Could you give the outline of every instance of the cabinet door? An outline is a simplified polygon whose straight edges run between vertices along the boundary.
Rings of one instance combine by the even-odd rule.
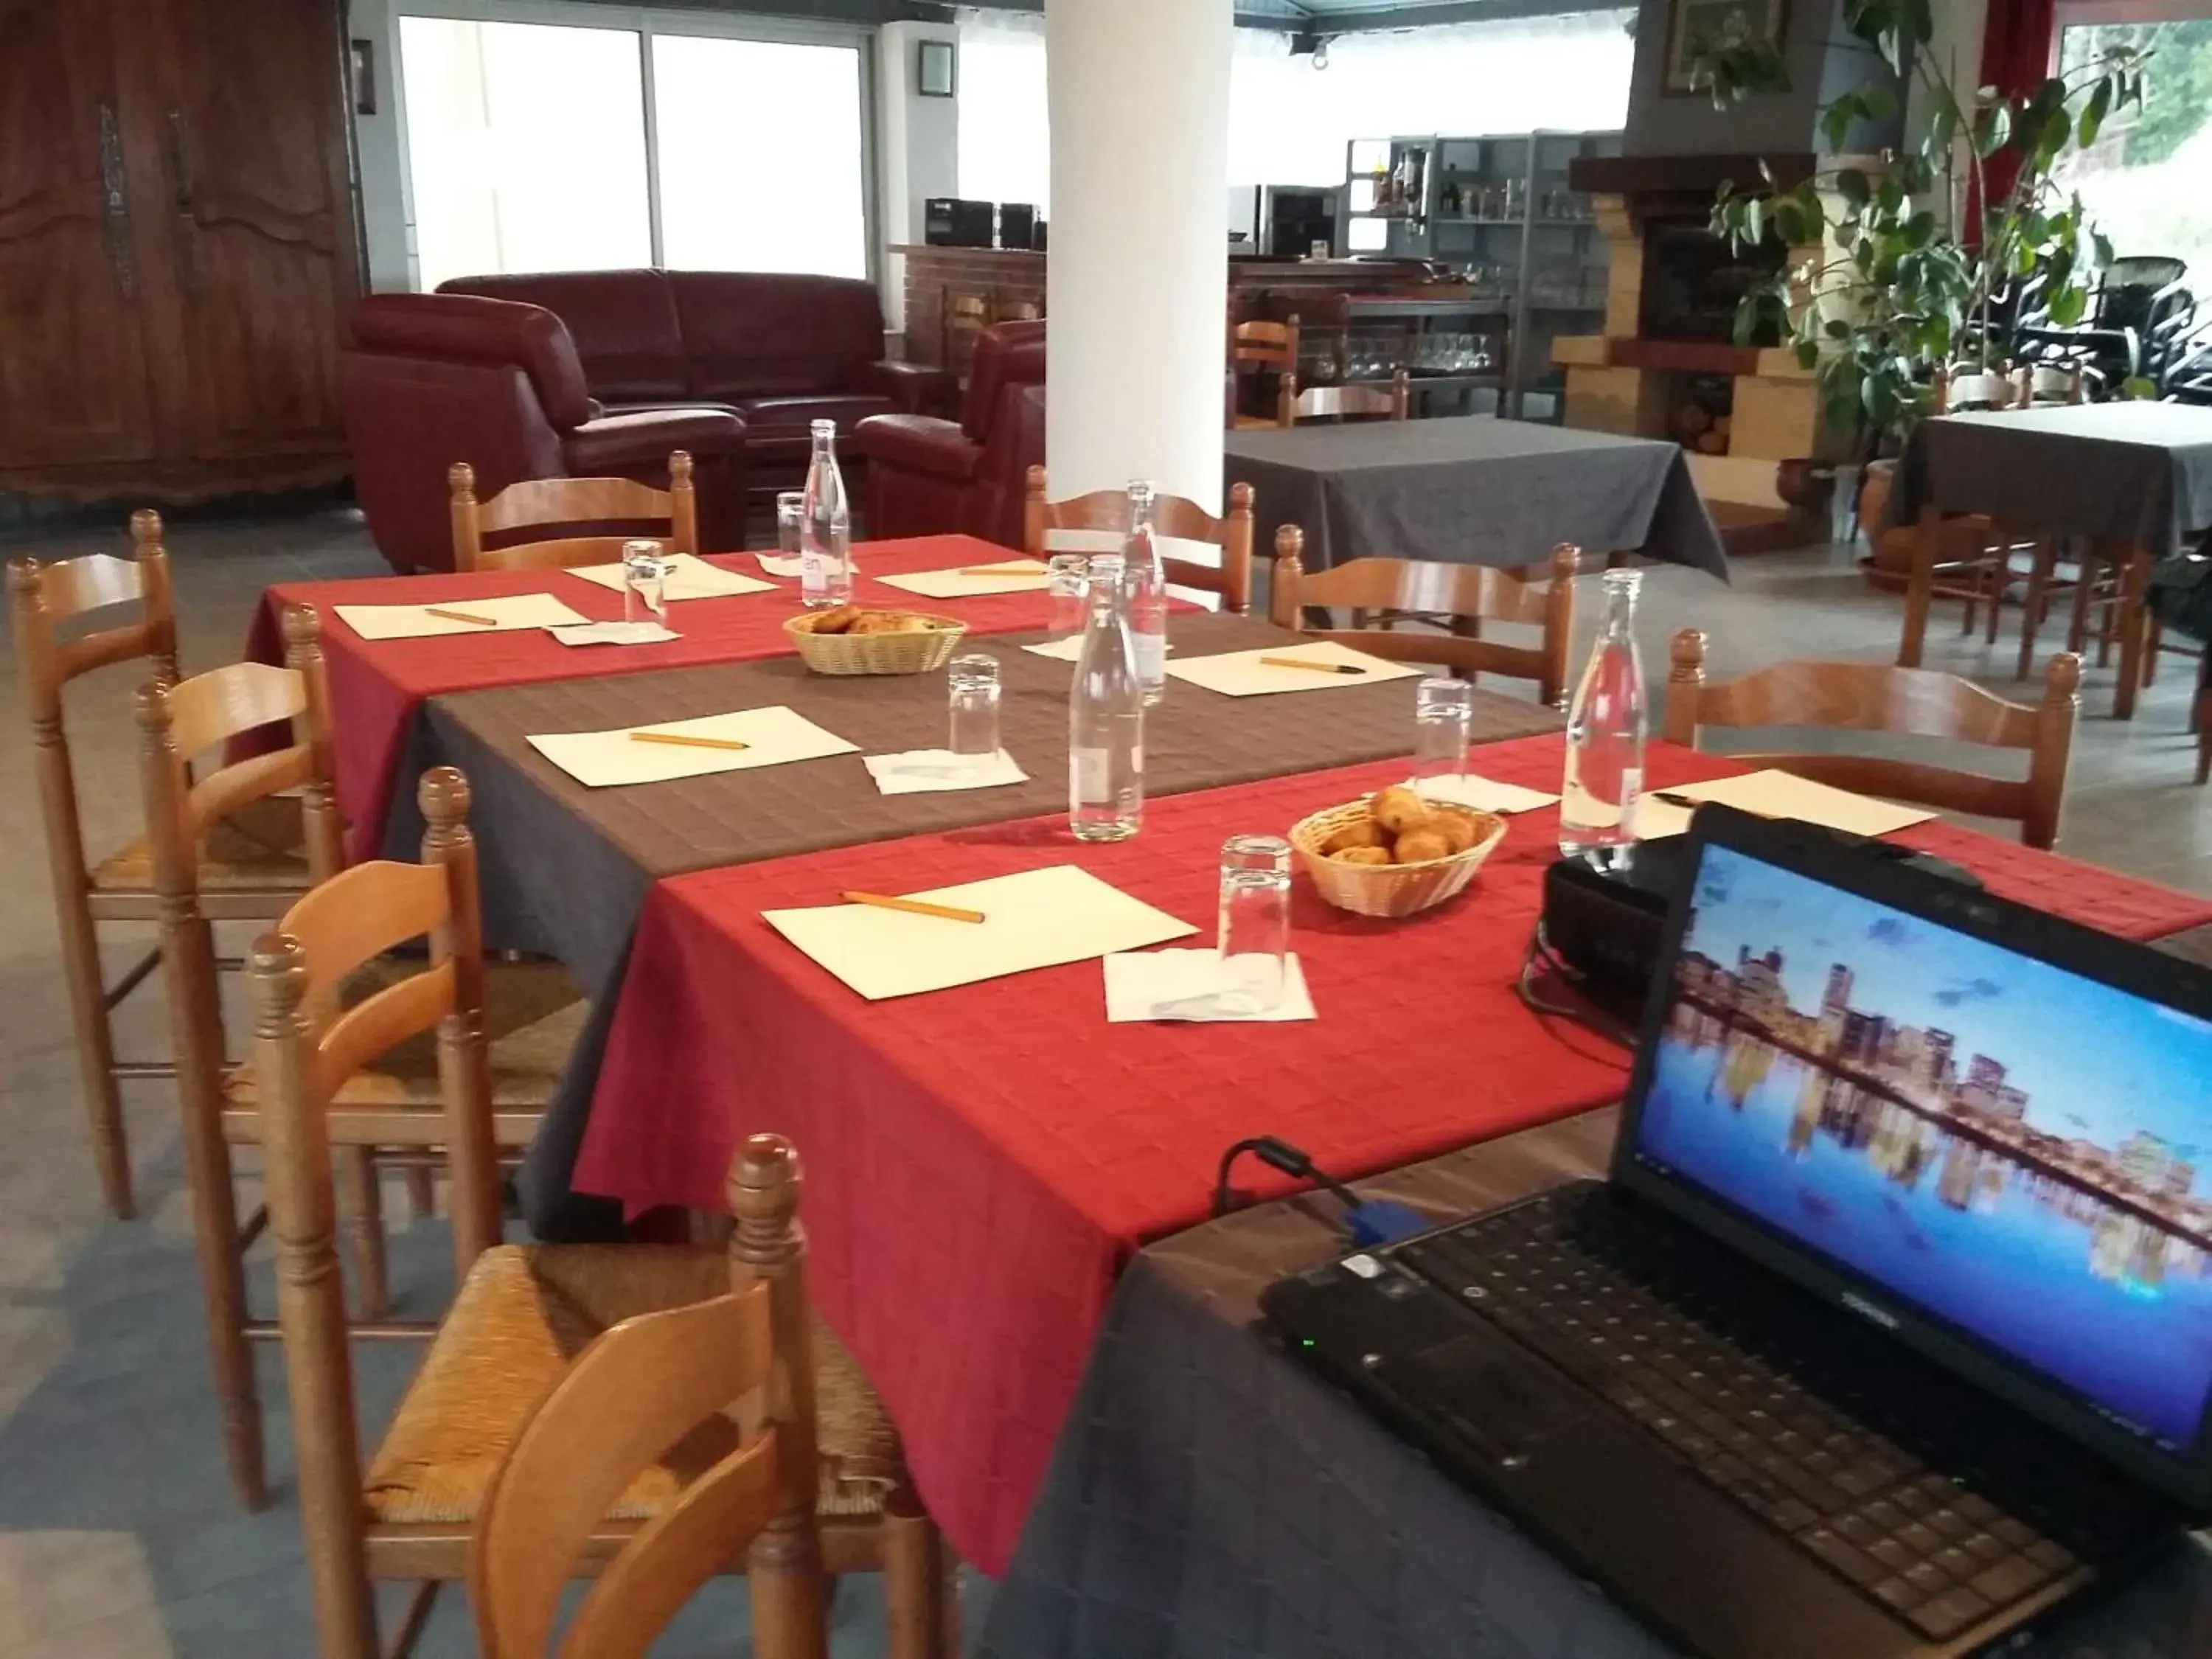
[[[149,100],[136,114],[152,130],[162,160],[168,245],[155,287],[162,322],[149,341],[165,460],[202,469],[209,489],[299,481],[344,470],[335,357],[347,313],[359,287],[356,222],[350,191],[343,35],[336,0],[149,0],[143,81]]]
[[[111,9],[105,0],[0,0],[0,488],[68,488],[73,476],[90,479],[101,467],[146,460],[155,445],[139,306],[143,275],[133,241],[132,217],[160,210],[133,188],[125,152]]]

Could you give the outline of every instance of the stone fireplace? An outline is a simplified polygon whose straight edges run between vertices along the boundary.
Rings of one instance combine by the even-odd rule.
[[[1668,89],[1671,0],[1643,0],[1623,155],[1575,161],[1570,182],[1591,195],[1594,216],[1609,246],[1608,286],[1602,333],[1555,340],[1553,361],[1565,369],[1566,424],[1681,442],[1701,492],[1735,548],[1794,544],[1826,535],[1816,498],[1807,486],[1812,464],[1833,458],[1822,421],[1817,374],[1771,338],[1741,347],[1732,340],[1736,302],[1759,281],[1820,255],[1819,246],[1785,247],[1777,240],[1738,253],[1708,228],[1715,195],[1724,182],[1743,191],[1793,187],[1836,162],[1820,138],[1820,108],[1844,90],[1890,76],[1888,66],[1837,24],[1838,0],[1798,0],[1786,9],[1786,88],[1716,111],[1709,97]],[[1847,135],[1856,164],[1880,171],[1873,153],[1895,146],[1899,133],[1895,124]]]

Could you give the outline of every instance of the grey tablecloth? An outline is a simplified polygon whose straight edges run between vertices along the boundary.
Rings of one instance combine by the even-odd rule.
[[[856,757],[625,788],[587,789],[548,763],[527,742],[532,733],[612,728],[781,702],[876,754],[943,744],[942,677],[890,679],[817,678],[791,656],[656,673],[544,682],[431,699],[417,714],[400,776],[440,763],[458,765],[471,780],[486,936],[495,947],[538,951],[560,959],[583,985],[592,1012],[519,1179],[526,1220],[541,1238],[604,1235],[620,1219],[613,1206],[568,1190],[640,907],[654,880],[696,871],[1047,813],[1065,804],[1066,665],[1016,649],[1035,634],[994,638],[1003,681],[1002,738],[1033,775],[1030,783],[988,791],[880,796]],[[1234,699],[1178,684],[1147,723],[1147,787],[1161,796],[1383,758],[1410,748],[1411,681],[1399,679],[1293,696]],[[1170,633],[1182,655],[1250,648],[1295,637],[1263,622],[1193,613],[1171,618]],[[1482,741],[1556,731],[1560,716],[1536,702],[1477,691],[1475,735]],[[422,833],[411,789],[395,790],[384,847],[391,857],[413,859]]]
[[[1256,1329],[1256,1297],[1267,1282],[1340,1253],[1329,1201],[1303,1199],[1264,1206],[1176,1236],[1143,1252],[1121,1281],[1046,1482],[988,1617],[981,1652],[996,1659],[1672,1659],[1677,1653],[1511,1525],[1267,1342]],[[1395,1197],[1443,1220],[1602,1170],[1614,1121],[1607,1111],[1522,1133],[1359,1185],[1368,1195]],[[2020,1652],[2022,1659],[2197,1659],[2212,1651],[2212,1556],[2185,1543],[2140,1583],[2056,1626]]]
[[[1630,551],[1728,576],[1725,553],[1675,444],[1486,416],[1368,423],[1235,432],[1226,439],[1226,477],[1254,485],[1263,546],[1281,524],[1297,524],[1304,533],[1308,564],[1317,568],[1364,556],[1403,557],[1510,567],[1541,564],[1561,540],[1595,555]]]
[[[1926,505],[1949,514],[1985,514],[2007,526],[2099,538],[2161,556],[2179,547],[2191,532],[2212,527],[2212,409],[2164,403],[2113,403],[2002,412],[1972,412],[1924,421],[1915,429],[1899,464],[1889,514],[1892,523],[1909,526]]]

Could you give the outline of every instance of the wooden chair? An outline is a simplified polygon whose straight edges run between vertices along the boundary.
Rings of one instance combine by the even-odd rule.
[[[978,337],[999,319],[994,291],[949,289],[943,295],[939,360],[963,388],[969,378]]]
[[[1272,417],[1235,414],[1234,429],[1268,428],[1292,425],[1296,419],[1300,325],[1299,318],[1294,313],[1282,322],[1252,320],[1236,325],[1231,331],[1230,356],[1231,377],[1240,392],[1246,375],[1256,372],[1273,374],[1275,386],[1275,410]]]
[[[1534,680],[1543,704],[1564,706],[1579,550],[1566,543],[1555,546],[1542,582],[1524,573],[1486,567],[1366,557],[1312,574],[1302,568],[1303,534],[1296,526],[1285,526],[1277,532],[1270,607],[1273,623],[1395,661],[1436,665],[1466,678],[1489,672]],[[1401,631],[1358,626],[1358,617],[1370,611],[1448,618],[1451,632]],[[1542,629],[1540,643],[1515,647],[1482,637],[1480,625],[1486,621],[1533,624]],[[1337,607],[1352,610],[1356,624],[1349,629],[1308,627],[1307,611]]]
[[[769,1177],[749,1152],[739,1176],[772,1194],[759,1204],[742,1197],[732,1252],[660,1245],[511,1247],[501,1244],[494,1104],[483,1026],[465,781],[446,767],[424,776],[425,864],[361,864],[307,896],[253,947],[249,969],[256,1010],[254,1053],[302,1518],[323,1659],[377,1659],[374,1582],[416,1585],[393,1651],[410,1650],[441,1586],[470,1572],[471,1531],[532,1413],[598,1334],[636,1316],[726,1297],[737,1274],[770,1281],[769,1307],[781,1362],[769,1410],[799,1470],[818,1461],[806,1432],[819,1413],[819,1481],[811,1490],[823,1571],[885,1572],[894,1659],[937,1659],[948,1622],[948,1560],[908,1482],[896,1433],[857,1366],[818,1321],[804,1329],[803,1249],[788,1223],[763,1219],[796,1176]],[[437,1131],[453,1156],[454,1249],[461,1285],[384,1436],[363,1468],[337,1249],[332,1152],[352,1136],[382,1139],[389,1126],[350,1124],[343,1092],[356,1071],[399,1044],[434,1033],[440,1082]],[[732,1450],[731,1438],[693,1436],[646,1469],[562,1543],[601,1562],[642,1531],[659,1537],[693,1526],[678,1495]],[[398,943],[422,936],[430,943],[422,970],[338,1012],[337,989]],[[805,1577],[814,1568],[805,1520],[781,1508],[752,1557],[771,1577]],[[798,1607],[803,1585],[771,1583],[768,1603]],[[630,1401],[596,1426],[635,1429]],[[685,1356],[703,1374],[717,1359],[704,1349]],[[571,1445],[571,1468],[605,1468]],[[542,1562],[522,1582],[526,1591],[553,1569]]]
[[[819,1479],[807,1311],[793,1219],[799,1196],[797,1156],[781,1138],[758,1135],[741,1148],[729,1180],[730,1203],[737,1219],[729,1292],[688,1307],[635,1316],[598,1336],[568,1367],[551,1395],[530,1416],[494,1478],[475,1532],[468,1577],[483,1659],[542,1659],[552,1632],[558,1600],[617,1501],[645,1470],[703,1424],[725,1444],[732,1440],[727,1408],[750,1395],[767,1402],[766,1424],[735,1444],[603,1565],[557,1650],[565,1659],[641,1659],[675,1610],[744,1552],[748,1557],[755,1655],[760,1659],[827,1659],[826,1598],[814,1498]]]
[[[514,532],[560,526],[598,526],[624,521],[667,520],[666,546],[671,553],[695,555],[699,551],[692,457],[680,449],[669,456],[670,489],[664,492],[630,479],[616,477],[561,477],[526,480],[512,484],[486,502],[477,501],[473,468],[457,462],[447,470],[457,571],[568,568],[617,562],[629,535],[599,533],[517,542]],[[499,546],[487,546],[487,538],[507,537]]]
[[[1297,392],[1290,413],[1289,425],[1319,419],[1384,419],[1398,422],[1410,419],[1412,401],[1410,374],[1400,367],[1387,386],[1365,383],[1350,383],[1302,388]]]
[[[230,1146],[260,1139],[252,1073],[228,1061],[210,922],[239,914],[274,921],[343,868],[338,819],[332,799],[328,697],[316,613],[295,605],[283,617],[289,669],[243,662],[170,686],[151,684],[139,692],[140,770],[160,917],[161,941],[210,1350],[232,1480],[242,1504],[255,1510],[266,1505],[261,1422],[250,1343],[277,1335],[271,1322],[250,1316],[243,1261],[267,1221],[265,1208],[240,1222]],[[379,1163],[404,1161],[417,1215],[429,1212],[437,1120],[436,1060],[423,1051],[350,1080],[342,1097],[361,1133],[346,1138],[340,1165],[349,1210],[348,1241],[365,1334],[427,1334],[427,1329],[390,1322]],[[586,1012],[567,973],[550,963],[501,964],[489,1029],[500,1038],[496,1131],[500,1145],[520,1149],[534,1133]],[[258,911],[240,912],[228,896],[207,887],[191,851],[213,818],[296,789],[313,881],[279,894]],[[295,736],[290,748],[223,767],[193,783],[187,763],[244,732],[289,719]],[[417,1149],[386,1160],[381,1150]]]
[[[1247,613],[1251,599],[1255,495],[1250,484],[1240,483],[1231,488],[1228,514],[1218,519],[1186,498],[1168,495],[1157,495],[1152,524],[1161,537],[1217,544],[1223,550],[1218,567],[1164,555],[1163,562],[1170,585],[1215,594],[1228,611]],[[1025,548],[1032,558],[1047,558],[1045,535],[1053,530],[1127,533],[1129,515],[1126,490],[1106,489],[1059,502],[1048,501],[1046,469],[1032,465],[1026,477]]]
[[[1784,663],[1711,686],[1705,681],[1705,635],[1686,629],[1673,640],[1664,720],[1667,739],[1695,749],[1706,726],[1815,726],[1895,733],[2029,750],[2028,776],[2018,782],[1913,762],[1832,753],[1764,753],[1732,756],[1837,787],[1974,816],[2018,820],[2025,843],[2047,849],[2056,843],[2079,698],[2080,660],[2074,653],[2058,653],[2051,660],[2040,704],[2021,705],[2000,699],[1960,678],[1932,671],[1837,662]]]
[[[97,554],[52,564],[20,558],[9,565],[14,635],[25,703],[30,714],[33,767],[41,805],[47,854],[88,1121],[103,1196],[112,1215],[128,1219],[136,1211],[120,1085],[123,1080],[173,1077],[173,1064],[116,1058],[112,1014],[159,964],[158,949],[147,949],[111,987],[99,955],[101,923],[154,921],[158,911],[143,839],[95,864],[88,858],[64,720],[64,687],[98,667],[144,659],[155,680],[173,683],[179,675],[169,574],[158,514],[142,508],[131,518],[134,559]],[[230,891],[246,883],[305,886],[305,862],[264,856],[269,849],[227,834],[206,850],[210,860],[227,860],[210,880]],[[64,625],[108,606],[136,605],[136,617],[65,641],[58,637]]]

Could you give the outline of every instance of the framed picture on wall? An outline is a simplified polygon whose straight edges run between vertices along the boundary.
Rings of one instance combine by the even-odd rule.
[[[1670,94],[1699,92],[1696,72],[1700,60],[1723,50],[1763,46],[1780,53],[1786,21],[1786,0],[1674,0],[1668,37],[1665,88]]]
[[[917,43],[917,91],[922,96],[951,98],[956,95],[956,47],[951,41],[924,40]]]

